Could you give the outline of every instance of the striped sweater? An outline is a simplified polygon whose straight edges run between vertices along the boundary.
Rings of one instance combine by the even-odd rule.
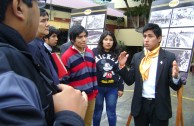
[[[62,82],[71,86],[81,91],[85,91],[88,96],[88,100],[91,100],[96,97],[97,93],[98,93],[97,86],[96,69],[96,65],[94,55],[92,51],[88,48],[86,46],[84,57],[75,49],[71,47],[62,55],[61,59],[63,63],[67,69],[67,74],[62,78]]]

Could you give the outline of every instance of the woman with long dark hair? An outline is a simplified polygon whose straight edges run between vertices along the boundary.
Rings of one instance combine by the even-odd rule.
[[[96,98],[95,108],[94,112],[93,121],[93,126],[99,126],[103,109],[103,104],[105,99],[106,105],[106,110],[108,118],[109,125],[112,126],[116,126],[117,117],[116,116],[116,107],[118,96],[121,97],[123,94],[123,87],[124,89],[123,81],[120,77],[116,72],[118,69],[118,60],[119,50],[116,39],[114,35],[114,34],[109,31],[105,31],[101,36],[97,47],[93,49],[95,56],[97,71],[98,89],[98,94]]]

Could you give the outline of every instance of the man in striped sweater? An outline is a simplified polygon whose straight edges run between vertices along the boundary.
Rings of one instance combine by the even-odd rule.
[[[62,78],[63,83],[67,84],[81,91],[85,91],[87,93],[88,97],[88,107],[86,113],[86,115],[84,121],[86,126],[91,126],[93,115],[95,103],[95,99],[98,92],[97,87],[96,69],[96,65],[94,55],[92,51],[88,48],[86,44],[88,33],[86,29],[80,25],[75,25],[70,28],[69,35],[70,41],[71,41],[73,45],[68,48],[61,58],[63,63],[67,69],[67,74]]]

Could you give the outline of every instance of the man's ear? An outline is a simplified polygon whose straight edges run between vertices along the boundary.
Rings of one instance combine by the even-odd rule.
[[[160,44],[162,40],[162,36],[159,36],[158,39],[158,40]]]
[[[44,38],[44,41],[47,43],[49,39],[48,38]]]
[[[25,16],[24,13],[24,9],[26,5],[25,6],[25,2],[24,4],[22,0],[13,0],[12,6],[13,12],[13,14],[21,20],[24,20]]]

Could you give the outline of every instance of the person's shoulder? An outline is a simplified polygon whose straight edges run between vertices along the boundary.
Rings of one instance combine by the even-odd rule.
[[[74,50],[70,47],[71,48],[66,48],[68,49],[64,52],[63,53],[61,56],[61,59],[69,59],[73,54],[74,56]]]
[[[65,46],[69,46],[73,44],[71,43],[73,42],[69,41],[64,44]]]
[[[86,48],[86,52],[90,52],[90,53],[94,54],[93,50],[87,47]]]
[[[98,49],[97,48],[93,48],[92,51],[94,52],[98,52]]]
[[[165,54],[166,57],[172,57],[173,56],[174,58],[175,54],[174,53],[167,50],[161,49],[161,52]]]
[[[32,41],[27,44],[27,48],[31,51],[33,52],[35,51],[33,50],[38,48],[37,43],[37,42],[38,41],[34,40]]]
[[[141,51],[136,53],[135,52],[134,57],[138,57],[143,54],[145,53],[142,51]]]
[[[31,45],[31,46],[36,44],[37,41],[35,39],[31,41],[27,44],[30,45]]]
[[[18,49],[15,47],[9,44],[4,44],[0,43],[0,62],[1,60],[4,64],[9,65],[4,62],[8,61],[7,62],[11,59],[17,59],[18,61],[18,57],[22,55],[19,54],[21,54],[19,50],[18,52]]]

